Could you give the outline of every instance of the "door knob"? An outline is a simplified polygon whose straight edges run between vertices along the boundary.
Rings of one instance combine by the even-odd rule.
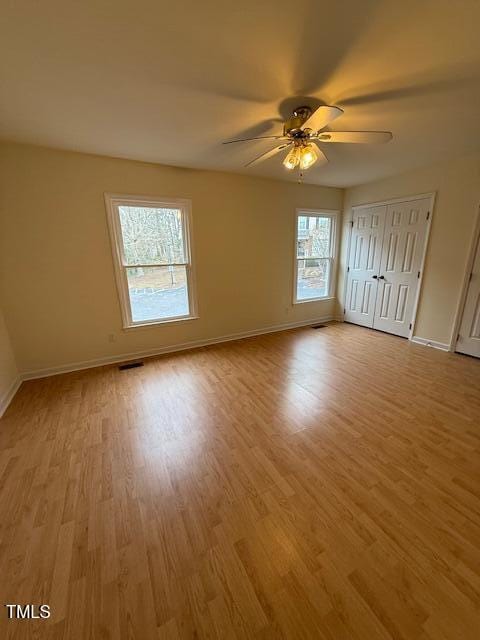
[[[384,280],[386,278],[382,275],[377,277],[379,278],[378,279]]]
[[[377,275],[373,275],[372,278],[374,279],[378,279],[378,276]]]

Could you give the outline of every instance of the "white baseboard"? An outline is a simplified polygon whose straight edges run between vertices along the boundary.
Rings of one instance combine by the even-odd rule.
[[[12,400],[19,388],[22,382],[22,376],[18,376],[13,382],[9,389],[0,400],[0,418],[2,417]]]
[[[431,340],[417,336],[413,336],[411,339],[412,342],[426,346],[432,347],[444,351],[449,351],[451,345]]]
[[[174,352],[192,349],[215,344],[271,333],[332,321],[335,317],[331,316],[318,317],[314,319],[271,326],[203,340],[191,341],[144,351],[133,352],[84,361],[70,363],[50,368],[27,371],[21,373],[21,380],[29,380],[47,377],[75,371],[128,361],[133,359],[150,357]]]

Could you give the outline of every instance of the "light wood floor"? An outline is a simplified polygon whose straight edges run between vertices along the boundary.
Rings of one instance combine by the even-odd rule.
[[[480,361],[407,343],[403,339],[340,323],[320,330],[300,329],[145,361],[145,367],[123,372],[112,366],[25,383],[0,424],[0,603],[49,604],[54,612],[48,621],[6,621],[6,611],[0,611],[0,638],[174,640],[178,638],[247,639],[478,640],[480,628]]]

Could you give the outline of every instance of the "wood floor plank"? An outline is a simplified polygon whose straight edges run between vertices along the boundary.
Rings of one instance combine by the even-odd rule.
[[[0,638],[93,639],[306,640],[476,640],[480,626],[480,360],[426,348],[393,336],[335,322],[318,332],[305,328],[145,360],[143,368],[120,371],[114,365],[24,383],[0,424],[0,592],[3,603],[51,605],[50,620],[8,620],[5,609],[0,615]]]

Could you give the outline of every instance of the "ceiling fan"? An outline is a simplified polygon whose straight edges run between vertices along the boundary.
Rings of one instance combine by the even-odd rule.
[[[384,143],[392,140],[392,133],[388,132],[368,131],[350,131],[346,132],[330,131],[321,131],[329,124],[344,113],[341,108],[333,106],[320,106],[314,110],[306,105],[295,109],[292,115],[284,124],[283,135],[263,136],[227,141],[222,144],[229,144],[254,140],[270,139],[281,141],[278,146],[256,157],[244,166],[251,166],[267,159],[284,150],[290,150],[282,162],[289,171],[298,166],[301,171],[308,169],[317,161],[324,165],[328,160],[318,143]]]

